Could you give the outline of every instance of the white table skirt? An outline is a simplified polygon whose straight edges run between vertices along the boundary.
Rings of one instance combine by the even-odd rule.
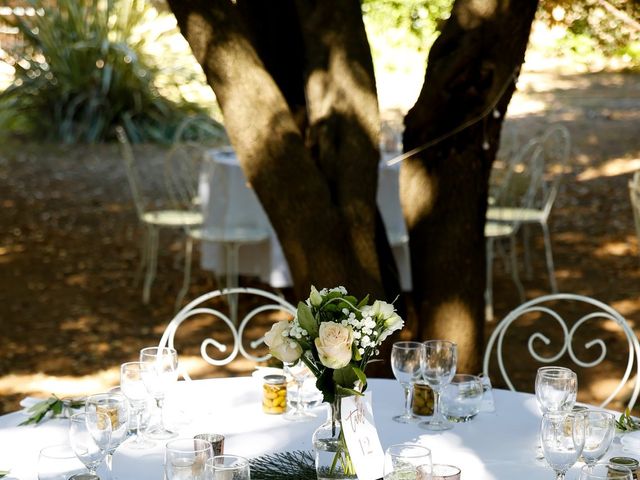
[[[501,480],[517,478],[523,480],[553,479],[553,473],[546,463],[535,459],[540,416],[534,395],[494,389],[496,413],[480,413],[472,422],[456,425],[448,432],[432,433],[413,425],[399,424],[390,419],[402,409],[403,396],[401,386],[394,380],[370,379],[370,387],[373,397],[373,410],[383,449],[395,443],[408,442],[418,443],[431,448],[434,463],[450,463],[460,467],[466,480]],[[288,422],[282,416],[264,414],[261,409],[261,382],[258,378],[242,377],[178,383],[167,399],[168,422],[179,428],[181,437],[201,433],[223,433],[225,437],[225,452],[250,457],[276,452],[312,449],[311,433],[325,420],[324,407],[317,408],[318,417],[312,421],[299,423]],[[0,469],[12,469],[7,479],[37,480],[38,451],[43,447],[66,441],[68,420],[49,420],[38,426],[16,427],[26,416],[17,412],[0,417]],[[114,459],[114,477],[120,480],[156,480],[162,477],[163,446],[160,441],[150,450],[132,450],[124,442],[116,452]],[[619,443],[614,443],[607,456],[621,455],[639,457],[622,451]],[[568,474],[567,479],[577,478],[577,466]]]
[[[291,275],[278,239],[261,204],[252,188],[248,185],[243,172],[233,151],[212,150],[208,152],[209,160],[201,177],[200,189],[206,228],[221,227],[245,227],[262,228],[270,233],[268,241],[256,244],[248,244],[240,248],[239,273],[258,277],[275,288],[287,287],[292,285]],[[400,163],[389,167],[383,160],[379,172],[377,200],[385,225],[391,237],[406,237],[407,233],[400,204],[398,183]],[[226,274],[223,248],[212,242],[207,242],[202,245],[202,268],[214,271],[220,275]],[[402,291],[411,291],[410,264],[408,242],[393,246],[393,252],[400,275]]]

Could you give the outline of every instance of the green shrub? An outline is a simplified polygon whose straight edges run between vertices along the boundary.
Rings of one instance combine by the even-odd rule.
[[[123,124],[133,142],[153,141],[168,142],[172,140],[176,130],[185,119],[195,115],[204,126],[198,130],[208,132],[213,136],[222,136],[222,127],[206,115],[201,107],[185,101],[174,101],[160,95],[154,83],[160,70],[145,55],[145,42],[157,40],[151,36],[136,34],[136,28],[144,19],[151,7],[142,0],[60,0],[54,1],[30,0],[37,13],[34,17],[18,18],[15,23],[25,40],[24,45],[9,53],[16,70],[14,83],[0,94],[0,131],[27,134],[32,138],[62,141],[67,143],[104,141],[112,138],[114,125]]]

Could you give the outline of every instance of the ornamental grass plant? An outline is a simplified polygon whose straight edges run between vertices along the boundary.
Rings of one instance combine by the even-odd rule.
[[[158,43],[167,30],[161,27],[154,29],[153,15],[158,15],[151,5],[141,0],[57,0],[53,2],[29,0],[36,14],[16,18],[12,22],[19,30],[23,40],[8,52],[8,61],[15,69],[15,80],[0,96],[0,130],[42,140],[70,143],[86,142],[91,143],[112,139],[115,124],[123,124],[132,142],[170,142],[184,120],[195,116],[198,120],[191,123],[183,138],[188,138],[196,129],[198,137],[223,137],[222,128],[199,107],[182,99],[174,100],[160,94],[155,82],[161,70],[145,52],[150,43]]]

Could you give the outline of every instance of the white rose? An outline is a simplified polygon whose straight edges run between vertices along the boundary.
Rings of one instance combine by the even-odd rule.
[[[348,326],[344,326],[334,322],[321,322],[319,329],[319,336],[315,339],[315,343],[321,363],[328,368],[337,369],[344,367],[351,361],[352,353],[351,351],[353,339],[353,330]]]
[[[392,332],[398,330],[402,328],[404,323],[403,319],[396,313],[393,305],[383,301],[375,301],[372,307],[373,311],[383,319],[385,328]]]
[[[322,303],[322,297],[316,288],[312,285],[309,299],[312,306],[319,307]]]
[[[289,363],[297,361],[300,357],[302,353],[302,349],[300,345],[288,336],[290,325],[290,321],[279,321],[272,326],[269,332],[266,333],[264,339],[265,344],[269,347],[271,354],[281,361]]]

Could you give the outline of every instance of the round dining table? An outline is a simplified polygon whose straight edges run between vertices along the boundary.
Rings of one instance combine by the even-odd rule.
[[[500,479],[537,480],[555,477],[545,461],[536,458],[540,414],[533,394],[493,389],[495,412],[481,412],[469,422],[454,424],[451,430],[432,433],[415,424],[400,424],[391,419],[403,408],[403,390],[397,381],[386,379],[370,379],[368,384],[377,429],[383,450],[393,444],[407,442],[423,445],[431,449],[434,463],[452,464],[462,469],[462,480],[493,480]],[[282,415],[271,415],[262,412],[262,378],[254,376],[177,382],[167,397],[164,417],[168,426],[178,431],[181,438],[203,433],[220,433],[225,436],[224,452],[252,458],[279,452],[312,450],[311,437],[313,432],[326,418],[326,409],[322,405],[312,410],[317,416],[305,422],[291,422]],[[68,419],[48,419],[35,426],[18,426],[26,417],[24,410],[0,416],[0,470],[11,470],[6,479],[34,480],[38,478],[38,452],[46,446],[68,442]],[[153,447],[140,450],[131,448],[132,439],[127,439],[117,450],[113,459],[113,478],[119,480],[155,480],[163,478],[163,458],[165,441],[156,441]],[[640,459],[640,452],[630,453],[623,450],[616,439],[606,457],[624,455]],[[578,463],[567,475],[568,480],[578,478]]]

